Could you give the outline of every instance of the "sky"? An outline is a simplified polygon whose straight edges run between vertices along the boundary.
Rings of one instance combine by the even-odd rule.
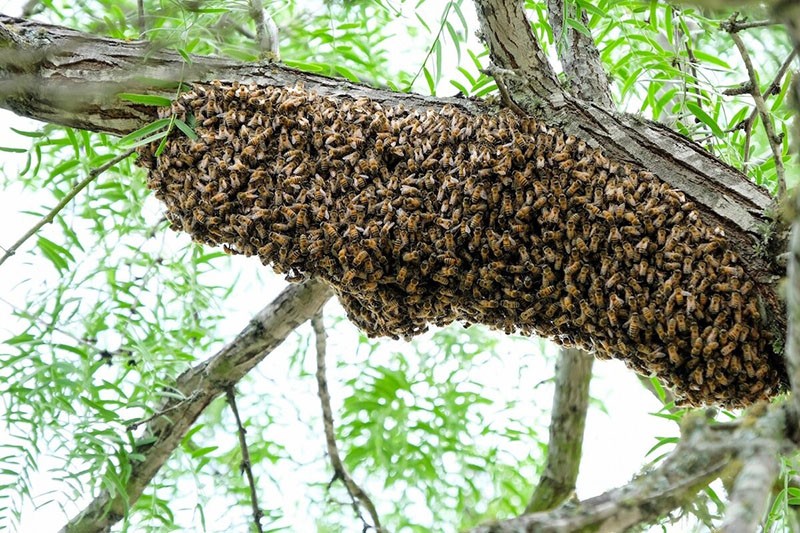
[[[585,436],[584,453],[578,485],[578,495],[581,499],[593,496],[626,482],[649,460],[645,453],[656,443],[655,436],[677,436],[677,428],[674,423],[652,415],[660,408],[659,402],[641,386],[634,374],[618,361],[596,361],[591,393],[604,407],[603,411],[594,403],[589,412]],[[36,266],[36,259],[27,254],[36,240],[31,240],[13,257],[0,267],[0,339],[8,337],[16,324],[11,316],[12,305],[22,305],[26,291],[41,281]],[[49,209],[53,202],[51,196],[13,186],[9,190],[0,191],[0,246],[8,247],[36,222],[36,218],[23,211]],[[248,266],[252,276],[241,280],[237,291],[244,295],[254,290],[260,294],[258,305],[244,306],[227,316],[220,329],[232,336],[242,328],[258,308],[281,290],[282,285],[258,286],[263,282],[255,273],[260,265]],[[21,532],[40,532],[57,531],[64,521],[57,501],[39,509],[29,504],[25,507]],[[26,147],[26,139],[12,132],[10,128],[34,129],[30,122],[5,111],[0,111],[0,146]],[[47,495],[53,485],[45,463],[32,481],[37,503],[52,497]],[[23,156],[0,152],[0,168],[11,178],[23,160]],[[302,513],[302,494],[296,487],[291,494],[283,495],[288,506],[293,506],[298,525],[309,518]],[[354,328],[344,328],[341,338],[331,338],[332,350],[343,349],[354,341]],[[508,360],[521,356],[518,344],[502,343],[500,350]],[[24,2],[0,1],[0,12],[16,14]],[[542,357],[542,367],[536,370],[545,379],[552,374],[551,364]],[[441,13],[444,2],[429,2],[434,17]],[[472,20],[472,2],[464,2],[464,14]],[[499,368],[496,375],[499,384],[509,377]],[[332,375],[332,393],[335,397],[340,388]],[[270,357],[271,362],[286,356],[279,350]],[[440,87],[450,87],[447,80],[454,72],[447,72]],[[79,508],[81,502],[72,502],[71,510]],[[539,344],[531,341],[530,350],[536,350]],[[414,54],[397,54],[401,60]],[[315,403],[307,405],[309,409],[319,410]],[[534,406],[538,409],[548,409],[548,404]],[[308,444],[298,441],[298,448]],[[509,390],[512,397],[519,391]],[[292,383],[284,383],[284,387],[292,387]]]

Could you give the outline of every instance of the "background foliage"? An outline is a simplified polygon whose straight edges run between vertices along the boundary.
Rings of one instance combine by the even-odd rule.
[[[14,293],[24,295],[21,304],[5,301],[16,320],[0,351],[0,403],[8,437],[0,441],[0,529],[15,530],[37,472],[48,472],[53,492],[36,498],[36,506],[54,501],[72,515],[88,491],[121,487],[137,433],[126,426],[153,413],[172,378],[225,343],[285,283],[254,260],[233,259],[169,231],[158,204],[147,193],[144,174],[130,158],[94,182],[14,261],[21,265]],[[337,305],[326,308],[335,365],[330,374],[340,447],[351,472],[376,499],[385,525],[392,531],[460,530],[492,517],[512,517],[524,508],[546,451],[547,404],[552,346],[458,325],[429,334],[409,345],[366,339],[347,323]],[[749,136],[739,126],[754,110],[750,96],[724,96],[723,91],[747,80],[738,54],[718,25],[731,14],[677,8],[660,1],[613,0],[580,2],[588,20],[565,19],[566,26],[594,36],[620,109],[667,123],[767,187],[775,188],[775,164],[757,117]],[[281,30],[281,59],[297,69],[403,90],[493,98],[497,87],[482,71],[489,56],[475,37],[476,26],[469,2],[343,0],[323,2],[276,1],[265,5]],[[312,518],[320,531],[341,531],[358,527],[343,488],[330,482],[317,405],[311,330],[304,328],[239,386],[239,396],[267,521],[276,530],[294,530],[297,514]],[[231,416],[223,400],[215,402],[148,489],[123,527],[135,530],[243,529],[249,521],[247,484],[239,471],[240,453]],[[24,154],[22,169],[5,173],[3,187],[39,190],[43,208],[30,214],[31,225],[91,170],[120,152],[118,138],[45,124],[23,131],[6,151]],[[246,1],[145,0],[146,38],[183,54],[220,54],[248,62],[259,58]],[[36,8],[36,18],[117,38],[138,38],[136,2],[112,0],[42,0]],[[745,34],[765,92],[791,50],[783,31],[767,26]],[[768,103],[777,132],[786,135],[791,116],[784,100],[790,76],[783,75]],[[528,2],[533,28],[554,61],[560,42],[554,42],[543,2]],[[693,524],[713,524],[725,504],[711,488],[695,507]],[[788,485],[777,496],[770,516],[778,528],[790,523],[789,506],[800,494]],[[658,440],[649,458],[656,459],[676,442],[673,437]],[[787,176],[797,175],[797,165],[784,153]],[[498,383],[499,368],[514,379]],[[658,414],[679,421],[682,411]],[[794,474],[792,463],[786,462],[787,480]]]

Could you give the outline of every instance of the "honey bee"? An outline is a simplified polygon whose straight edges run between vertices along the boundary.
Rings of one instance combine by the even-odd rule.
[[[713,314],[719,313],[721,301],[721,298],[716,294],[711,297],[708,309]]]
[[[555,285],[552,285],[541,288],[536,295],[540,298],[546,298],[554,294],[556,289]]]
[[[341,282],[344,285],[350,285],[354,281],[356,273],[356,271],[352,270],[347,270],[342,277]]]
[[[611,308],[610,307],[606,313],[606,315],[610,324],[615,327],[618,325],[618,318],[615,310]]]
[[[638,338],[639,330],[640,332],[640,327],[639,318],[637,313],[632,313],[628,322],[628,335],[633,339]]]
[[[605,288],[609,289],[619,284],[619,283],[622,279],[622,274],[619,272],[615,272],[612,276],[608,278],[605,284]]]
[[[684,360],[680,355],[677,349],[674,344],[670,344],[667,348],[668,356],[671,363],[676,366],[680,366],[683,364]]]

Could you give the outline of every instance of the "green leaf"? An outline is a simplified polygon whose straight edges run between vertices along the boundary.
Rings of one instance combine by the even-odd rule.
[[[435,82],[432,75],[427,67],[423,67],[423,72],[431,95],[435,96],[436,92],[435,91]]]
[[[189,139],[193,140],[197,140],[198,138],[197,134],[193,130],[191,127],[182,120],[178,118],[174,118],[174,123]]]
[[[166,128],[170,125],[171,119],[169,118],[161,118],[121,138],[118,142],[121,145],[126,145],[153,132]]]
[[[68,250],[50,240],[43,237],[39,237],[37,244],[45,257],[60,271],[65,270],[68,266],[69,261],[74,261],[74,258]]]
[[[171,99],[161,96],[130,93],[120,93],[116,96],[122,100],[125,100],[137,104],[163,107],[167,107],[171,105],[172,101]]]
[[[686,105],[687,109],[701,122],[709,127],[715,136],[722,138],[725,134],[713,118],[695,103],[693,102],[687,102]]]
[[[579,21],[568,17],[566,21],[567,26],[584,35],[590,38],[592,37],[591,31],[583,24]]]

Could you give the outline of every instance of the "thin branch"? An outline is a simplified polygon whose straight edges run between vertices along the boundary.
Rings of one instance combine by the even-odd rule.
[[[325,328],[321,312],[318,312],[311,320],[316,340],[316,348],[317,368],[316,375],[323,416],[323,421],[328,454],[334,471],[334,476],[331,481],[341,480],[350,496],[354,510],[363,524],[365,531],[369,526],[359,510],[359,502],[366,508],[371,517],[375,530],[379,532],[385,532],[381,525],[375,506],[369,497],[352,478],[347,471],[340,457],[335,437],[334,422],[327,382],[325,361],[327,340]]]
[[[735,34],[741,31],[750,29],[771,26],[779,23],[777,21],[771,20],[752,21],[748,22],[744,20],[738,20],[737,17],[733,17],[721,24],[721,29],[731,34]]]
[[[193,391],[191,394],[176,402],[172,402],[169,406],[156,412],[152,415],[125,426],[127,431],[135,431],[141,426],[180,408],[184,406],[187,402],[191,402],[197,399],[199,395],[199,391]]]
[[[746,173],[750,152],[752,133],[752,128],[759,110],[755,107],[748,117],[729,130],[743,129],[745,132],[745,139],[743,151],[743,158],[742,169]],[[773,79],[763,94],[765,100],[771,96],[776,95],[780,93],[780,83],[798,53],[797,47],[787,57],[781,65]],[[729,95],[744,94],[750,94],[751,90],[748,83],[740,87],[723,91],[723,94]]]
[[[240,473],[244,472],[247,476],[251,498],[251,502],[253,513],[253,519],[256,530],[260,533],[263,533],[263,528],[261,524],[261,520],[263,514],[259,506],[255,481],[246,438],[246,431],[242,423],[236,403],[235,392],[233,386],[227,388],[225,392],[227,401],[235,418],[242,457],[240,468]]]
[[[782,140],[776,133],[759,86],[757,76],[749,54],[740,36],[736,33],[730,33],[731,37],[736,45],[744,62],[750,82],[751,94],[763,124],[774,159],[778,185],[778,198],[784,198],[786,191],[785,171],[782,158],[782,149],[781,151]],[[735,22],[736,14],[729,20]]]
[[[44,11],[45,7],[42,3],[42,0],[28,0],[25,4],[22,9],[21,17],[28,18],[37,14]]]
[[[548,0],[547,4],[549,21],[554,34],[554,39],[557,44],[557,52],[562,63],[568,82],[568,87],[575,96],[610,110],[614,107],[609,88],[609,81],[604,68],[600,60],[599,53],[592,38],[572,28],[564,34],[563,30],[567,28],[565,16],[578,20],[576,9],[580,9],[580,19],[586,26],[588,19],[585,11],[572,2],[569,2],[569,13],[566,12],[564,0]]]
[[[261,0],[249,0],[250,10],[250,14],[255,23],[257,44],[262,58],[274,60],[278,59],[279,48],[278,37],[278,29],[276,25],[269,14],[265,11]]]
[[[146,30],[145,15],[144,8],[144,4],[143,0],[137,0],[137,26],[139,31],[139,35],[140,39],[145,39]]]
[[[540,480],[525,511],[527,513],[547,511],[557,507],[574,494],[582,452],[582,446],[585,424],[589,401],[589,387],[591,379],[594,357],[579,349],[573,348],[563,348],[556,366],[554,399],[551,417],[547,462]]]
[[[169,388],[172,393],[159,410],[160,414],[170,411],[170,417],[158,416],[147,423],[140,441],[131,451],[143,457],[133,464],[128,475],[116,474],[125,483],[112,494],[104,490],[77,516],[64,526],[60,533],[96,533],[108,531],[111,526],[124,518],[126,512],[136,501],[175,449],[179,447],[183,438],[206,407],[228,388],[234,385],[287,338],[295,328],[312,317],[332,295],[331,289],[321,281],[311,280],[287,288],[272,302],[257,314],[235,339],[206,361],[198,364],[179,376]],[[192,401],[186,401],[191,395]]]
[[[56,206],[17,241],[11,247],[7,248],[5,253],[0,259],[0,266],[9,258],[14,255],[21,245],[34,235],[45,225],[52,222],[57,214],[78,194],[100,175],[134,153],[136,149],[129,149],[100,166],[92,169],[86,177],[72,188]]]

